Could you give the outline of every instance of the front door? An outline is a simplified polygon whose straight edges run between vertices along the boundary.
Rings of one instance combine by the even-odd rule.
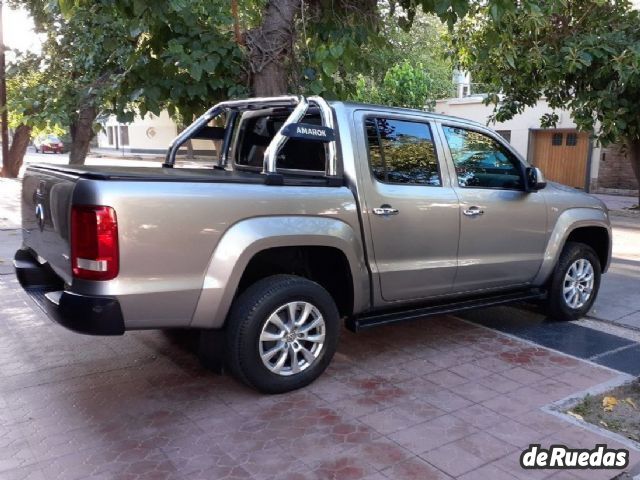
[[[497,138],[487,133],[444,124],[442,130],[455,172],[455,189],[460,202],[460,237],[458,255],[458,267],[454,287],[455,292],[466,292],[490,288],[515,286],[528,283],[535,277],[541,265],[547,237],[547,212],[543,193],[524,191],[524,165],[512,151]]]
[[[364,219],[370,230],[369,258],[375,281],[379,282],[380,294],[378,298],[385,302],[413,300],[450,293],[455,275],[459,224],[458,200],[447,173],[442,170],[442,150],[434,143],[431,126],[427,119],[421,120],[414,115],[408,116],[359,111],[354,115],[363,159],[359,162]]]

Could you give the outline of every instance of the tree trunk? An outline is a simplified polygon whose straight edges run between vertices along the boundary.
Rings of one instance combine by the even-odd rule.
[[[251,86],[254,96],[269,96],[286,94],[288,90],[288,64],[287,60],[292,51],[294,36],[294,21],[301,5],[300,0],[268,0],[262,18],[262,23],[259,27],[248,32],[246,40],[252,76]]]
[[[23,163],[23,160],[30,140],[31,132],[31,127],[21,124],[16,129],[14,133],[13,138],[8,154],[8,158],[4,163],[2,171],[2,176],[10,178],[16,178]]]
[[[185,143],[187,150],[186,158],[192,160],[190,159],[194,159],[194,151],[192,141],[191,139]]]
[[[640,140],[636,139],[628,142],[628,151],[629,157],[636,179],[638,187],[638,205],[640,208]]]
[[[95,134],[93,129],[93,125],[97,116],[97,110],[95,106],[88,104],[82,104],[76,119],[70,127],[70,132],[72,141],[69,154],[69,164],[74,165],[83,165],[89,149],[91,141]]]

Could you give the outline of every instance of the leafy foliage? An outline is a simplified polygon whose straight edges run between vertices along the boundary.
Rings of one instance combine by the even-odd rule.
[[[237,95],[244,92],[241,52],[231,36],[231,21],[225,2],[188,2],[178,1],[153,3],[134,1],[60,2],[65,9],[65,16],[56,3],[45,0],[14,0],[14,4],[22,5],[33,15],[38,32],[46,35],[40,58],[19,57],[14,68],[40,78],[37,90],[27,90],[24,101],[41,105],[40,111],[49,116],[49,124],[71,125],[77,119],[79,107],[84,104],[96,105],[97,115],[116,114],[121,121],[131,120],[134,113],[159,112],[166,107],[175,117],[182,116],[189,119],[205,110],[213,99]]]
[[[38,70],[39,57],[31,53],[21,54],[19,63],[13,65],[7,72],[7,103],[9,122],[9,127],[15,129],[22,124],[30,127],[33,136],[46,132],[61,134],[65,131],[62,127],[63,115],[55,107],[49,96],[49,80],[44,73]]]
[[[431,96],[431,80],[426,69],[422,64],[412,65],[406,59],[404,62],[393,66],[387,71],[380,85],[370,81],[361,75],[358,79],[354,98],[359,101],[370,103],[421,109],[432,106],[434,102]]]
[[[474,79],[487,85],[491,92],[487,101],[496,104],[493,119],[501,121],[511,118],[536,102],[544,96],[552,109],[568,108],[579,129],[587,131],[595,130],[596,136],[605,144],[626,139],[631,141],[640,140],[640,120],[635,109],[640,99],[640,16],[628,1],[587,0],[578,2],[518,2],[517,6],[499,14],[491,6],[474,6],[470,17],[457,27],[454,36],[455,46],[463,67],[470,70]],[[542,119],[543,126],[554,126],[558,117],[550,114]]]

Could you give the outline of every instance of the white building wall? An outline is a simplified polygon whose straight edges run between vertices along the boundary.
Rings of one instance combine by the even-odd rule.
[[[164,154],[172,140],[177,136],[178,130],[177,126],[165,110],[158,116],[149,113],[143,117],[136,117],[132,122],[127,124],[119,123],[115,116],[110,116],[103,124],[103,128],[97,135],[98,147],[102,149],[116,149],[122,153],[151,153]],[[193,140],[192,144],[195,151],[210,151],[214,149],[212,142],[207,140]],[[124,139],[120,127],[128,127],[128,143]],[[108,128],[113,128],[113,139],[109,144]]]

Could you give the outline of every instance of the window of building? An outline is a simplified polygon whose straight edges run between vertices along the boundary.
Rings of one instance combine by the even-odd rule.
[[[121,125],[120,127],[119,125],[120,140],[120,144],[123,146],[128,146],[129,144],[129,130],[127,125]]]
[[[436,153],[430,128],[428,124],[424,123],[382,118],[368,118],[365,123],[368,143],[369,161],[373,175],[380,182],[399,184],[416,184],[432,186],[441,186],[441,181]]]
[[[511,130],[497,130],[496,133],[497,133],[501,136],[508,142],[510,143],[511,139]]]
[[[568,133],[566,137],[566,146],[576,146],[577,144],[577,134],[575,133]]]
[[[114,145],[114,129],[112,126],[108,126],[110,127],[107,127],[107,136],[108,144],[110,145]]]
[[[561,133],[554,133],[552,136],[552,146],[562,146],[563,142],[563,134]]]
[[[443,126],[445,135],[455,167],[459,186],[469,188],[523,189],[522,172],[522,166],[520,162],[508,149],[492,138],[481,133],[456,127]]]

